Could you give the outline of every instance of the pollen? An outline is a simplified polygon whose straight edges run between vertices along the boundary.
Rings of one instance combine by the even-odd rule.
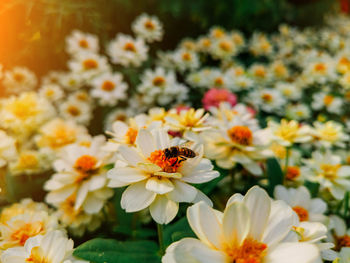
[[[39,222],[34,222],[25,224],[14,232],[12,233],[11,238],[13,241],[17,242],[20,246],[24,246],[28,238],[35,236],[39,234],[43,231],[43,223],[38,221]]]
[[[102,87],[102,90],[109,92],[113,91],[115,89],[115,85],[112,81],[108,81],[108,80],[103,83],[101,89]]]
[[[89,172],[95,169],[96,169],[96,165],[98,161],[94,156],[88,155],[83,155],[77,159],[75,163],[74,167],[78,170],[85,173]]]
[[[92,59],[88,59],[83,61],[83,66],[85,70],[90,70],[98,68],[98,64],[96,60]]]
[[[271,94],[265,93],[266,94],[262,94],[261,98],[266,102],[272,102],[273,100],[273,96]]]
[[[166,81],[163,77],[159,76],[158,76],[154,78],[152,82],[154,86],[158,86],[159,87],[164,85]]]
[[[330,164],[321,164],[320,166],[321,170],[322,170],[320,175],[328,179],[334,179],[338,177],[337,172],[338,170],[341,166],[341,164],[334,165]]]
[[[31,153],[22,153],[20,157],[19,156],[18,166],[24,169],[32,169],[37,167],[39,163],[39,161],[36,155]]]
[[[323,73],[325,72],[327,68],[325,64],[323,63],[318,63],[314,66],[314,70],[317,72]]]
[[[152,152],[149,158],[148,159],[151,163],[155,164],[161,168],[162,168],[164,172],[171,173],[175,173],[181,165],[181,161],[179,164],[178,159],[178,157],[168,158],[167,158],[162,150],[157,150],[153,152]]]
[[[283,139],[290,142],[293,142],[298,135],[299,127],[299,126],[298,122],[294,121],[288,121],[284,119],[282,119],[281,124],[277,130],[276,129],[275,135],[282,138]]]
[[[50,262],[43,254],[43,253],[42,249],[38,246],[32,248],[31,253],[29,257],[25,259],[25,262],[38,263],[50,263]]]
[[[214,82],[216,84],[214,85],[221,86],[224,84],[224,80],[220,77],[216,78]]]
[[[132,52],[136,52],[136,48],[134,44],[135,43],[129,42],[124,45],[124,50]]]
[[[133,128],[129,128],[126,134],[125,135],[126,143],[130,145],[133,145],[135,143],[137,135],[138,135],[138,130]]]
[[[263,243],[261,243],[255,240],[248,238],[249,239],[245,239],[243,243],[240,247],[236,247],[228,246],[225,250],[226,253],[230,259],[230,262],[237,263],[262,263],[264,257],[266,253],[267,245]]]
[[[182,59],[185,61],[191,61],[191,57],[190,53],[186,52],[182,54]]]
[[[228,135],[231,139],[234,142],[238,144],[247,146],[252,144],[253,136],[252,132],[248,127],[244,126],[234,126],[227,131]]]
[[[16,81],[17,82],[21,83],[22,82],[26,79],[25,78],[23,74],[19,73],[15,73],[14,76],[13,76]]]
[[[291,208],[295,211],[299,218],[301,222],[306,221],[309,219],[309,215],[307,210],[304,208],[300,206],[294,206],[296,207]]]
[[[261,78],[265,78],[266,76],[266,72],[264,67],[257,67],[254,72],[254,75]]]
[[[288,166],[287,170],[286,177],[288,180],[293,180],[299,177],[300,175],[300,168],[296,166]]]

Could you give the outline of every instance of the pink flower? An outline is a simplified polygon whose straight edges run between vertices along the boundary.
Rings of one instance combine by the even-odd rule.
[[[236,95],[225,89],[218,89],[212,88],[204,94],[202,101],[204,107],[207,111],[210,107],[219,107],[220,103],[223,102],[227,102],[231,104],[232,106],[236,105],[237,101],[237,99]]]

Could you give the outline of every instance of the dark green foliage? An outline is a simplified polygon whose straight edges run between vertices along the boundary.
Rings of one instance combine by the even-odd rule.
[[[282,184],[283,186],[284,176],[284,175],[280,166],[276,158],[269,158],[267,161],[267,173],[269,185],[268,186],[268,191],[271,196],[273,195],[273,193],[275,186]]]
[[[133,262],[144,263],[154,262],[155,263],[160,262],[160,258],[158,254],[158,247],[155,242],[149,241],[129,241],[121,242],[116,240],[96,238],[88,241],[78,247],[74,252],[74,256],[83,259],[90,261],[92,263],[129,263]]]

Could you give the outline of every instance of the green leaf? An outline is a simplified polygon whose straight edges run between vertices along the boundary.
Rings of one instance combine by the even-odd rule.
[[[170,225],[167,225],[164,230],[164,242],[166,246],[170,245],[170,244],[179,240],[182,238],[187,237],[196,237],[194,233],[189,225],[186,217],[182,218],[176,222]]]
[[[312,197],[316,197],[317,196],[319,191],[319,187],[320,185],[318,183],[309,181],[305,181],[304,185],[310,192]]]
[[[269,183],[268,190],[269,194],[272,195],[273,195],[273,193],[275,186],[282,184],[283,184],[284,179],[284,175],[281,168],[279,163],[276,158],[269,158],[267,161],[267,175]]]
[[[155,263],[160,262],[160,257],[158,254],[158,247],[155,242],[149,241],[127,241],[123,242],[109,239],[96,238],[88,241],[76,248],[73,254],[77,257],[91,262],[98,263],[129,263],[133,262],[144,263],[154,262]]]

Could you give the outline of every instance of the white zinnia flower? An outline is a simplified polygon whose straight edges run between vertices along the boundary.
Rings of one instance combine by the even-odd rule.
[[[97,36],[79,31],[80,30],[73,30],[71,34],[66,38],[67,52],[73,56],[78,54],[79,53],[84,52],[97,53],[99,49],[98,39]]]
[[[133,32],[139,37],[145,39],[145,41],[150,43],[155,41],[159,41],[162,39],[163,35],[164,34],[162,25],[158,18],[154,16],[150,16],[146,14],[142,14],[133,22],[132,27]]]
[[[252,187],[244,197],[239,194],[233,195],[229,200],[223,213],[213,209],[203,202],[198,203],[194,205],[187,210],[187,218],[191,227],[199,239],[191,238],[186,238],[174,243],[168,247],[165,255],[162,260],[163,263],[209,263],[213,262],[217,263],[238,262],[291,263],[320,263],[321,261],[318,249],[315,245],[307,243],[293,242],[283,242],[283,240],[293,228],[297,221],[297,217],[291,208],[281,201],[272,201],[264,190],[258,187]]]
[[[166,158],[163,150],[176,145],[177,140],[170,140],[169,135],[162,129],[158,129],[151,132],[143,129],[138,132],[136,140],[136,148],[122,145],[118,148],[123,160],[117,161],[116,166],[108,172],[108,176],[111,180],[109,184],[110,187],[118,187],[129,186],[122,195],[121,206],[128,212],[133,212],[142,210],[149,207],[151,215],[156,222],[160,224],[167,224],[177,215],[179,202],[195,202],[202,200],[210,201],[205,195],[194,187],[189,183],[202,183],[207,182],[219,176],[218,172],[213,170],[213,166],[208,159],[203,159],[203,150],[202,146],[197,146],[193,149],[197,154],[195,158],[189,158],[179,163],[179,157]]]

